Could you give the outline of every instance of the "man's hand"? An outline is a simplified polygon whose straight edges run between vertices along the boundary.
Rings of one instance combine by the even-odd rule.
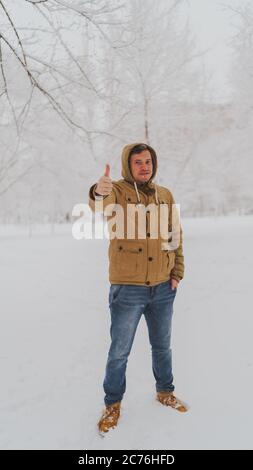
[[[173,290],[178,287],[179,283],[178,281],[172,278],[170,280],[172,290]]]
[[[104,175],[100,178],[95,188],[95,193],[97,193],[99,195],[106,196],[110,194],[113,188],[112,181],[110,177],[110,165],[106,163],[106,167]]]

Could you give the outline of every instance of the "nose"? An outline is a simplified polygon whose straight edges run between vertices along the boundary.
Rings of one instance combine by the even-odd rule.
[[[141,165],[141,171],[145,171],[145,172],[149,170],[148,165],[149,164],[143,163]]]

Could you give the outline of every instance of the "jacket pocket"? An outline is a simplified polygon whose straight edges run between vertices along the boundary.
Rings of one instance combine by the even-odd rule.
[[[161,273],[162,277],[167,276],[169,275],[171,271],[174,266],[175,258],[175,254],[173,251],[165,250],[161,250]]]
[[[138,276],[142,274],[144,267],[145,246],[145,242],[141,241],[131,240],[118,240],[115,248],[111,254],[111,273],[113,277],[123,281],[125,280],[138,278]]]

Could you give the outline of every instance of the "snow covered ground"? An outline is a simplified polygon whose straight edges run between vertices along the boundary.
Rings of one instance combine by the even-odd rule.
[[[190,405],[189,413],[181,414],[156,402],[150,350],[144,319],[139,326],[127,370],[127,388],[119,426],[103,440],[96,433],[96,423],[103,408],[103,395],[102,384],[109,342],[109,324],[107,264],[107,242],[99,240],[79,241],[73,239],[70,227],[50,233],[34,232],[31,238],[26,233],[0,230],[1,329],[0,342],[1,387],[0,392],[0,448],[5,449],[237,449],[252,448],[253,397],[253,366],[252,315],[253,217],[230,217],[226,218],[187,219],[183,220],[186,269],[185,278],[178,290],[174,308],[173,341],[174,372],[177,395]]]

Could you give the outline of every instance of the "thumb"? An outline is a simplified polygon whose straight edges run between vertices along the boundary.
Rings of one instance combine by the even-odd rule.
[[[110,165],[108,164],[106,164],[106,167],[104,175],[105,176],[109,177],[110,175]]]

